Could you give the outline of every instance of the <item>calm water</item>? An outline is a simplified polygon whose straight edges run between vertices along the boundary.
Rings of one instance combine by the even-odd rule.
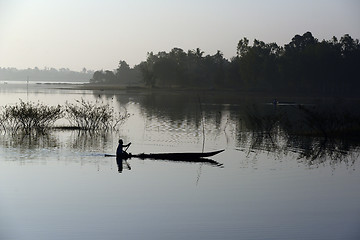
[[[291,104],[275,108],[265,99],[247,99],[191,93],[163,94],[152,94],[128,92],[88,91],[49,89],[48,86],[23,85],[14,87],[9,84],[0,88],[0,105],[17,103],[19,99],[56,105],[81,99],[109,102],[119,111],[127,110],[132,116],[117,131],[90,135],[73,131],[53,131],[45,136],[0,135],[0,239],[321,239],[360,239],[360,191],[359,152],[356,144],[346,144],[348,152],[342,149],[343,145],[335,143],[328,148],[323,149],[310,140],[292,141],[279,134],[270,139],[265,136],[259,138],[244,120],[247,111],[257,111],[262,114],[283,111],[292,111]],[[125,167],[120,175],[115,159],[102,157],[104,153],[114,153],[120,136],[126,143],[132,141],[129,153],[156,152],[202,151],[203,145],[206,151],[222,149],[226,151],[211,158],[224,166],[219,167],[204,163],[194,163],[132,159],[127,162],[131,165],[131,171]],[[68,123],[64,119],[56,124],[63,125]],[[303,148],[307,144],[311,150]]]

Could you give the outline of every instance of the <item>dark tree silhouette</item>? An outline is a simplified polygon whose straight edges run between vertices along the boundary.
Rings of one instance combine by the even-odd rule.
[[[170,52],[148,53],[146,60],[132,68],[124,61],[120,61],[119,66],[113,73],[108,71],[96,71],[91,82],[98,83],[117,83],[125,84],[140,78],[147,87],[168,88],[224,89],[256,92],[260,93],[332,96],[356,95],[360,85],[360,45],[358,39],[354,40],[348,33],[338,40],[335,36],[329,41],[324,40],[320,41],[313,36],[311,32],[307,32],[302,35],[295,35],[290,42],[282,47],[274,43],[268,43],[255,39],[252,46],[249,45],[249,40],[245,37],[238,42],[235,56],[230,61],[224,58],[221,50],[213,55],[207,55],[199,48],[185,52],[180,48],[173,48]]]

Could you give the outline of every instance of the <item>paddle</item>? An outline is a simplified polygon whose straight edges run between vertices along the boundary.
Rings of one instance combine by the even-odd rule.
[[[129,170],[131,170],[131,168],[126,159],[124,160]],[[131,142],[124,151],[125,153],[127,151],[131,144]]]
[[[131,142],[124,151],[125,153],[127,151],[131,144]]]
[[[112,154],[104,154],[104,157],[116,157],[116,155]],[[126,149],[123,151],[126,152],[130,146],[131,144],[130,142],[130,145],[128,145]]]

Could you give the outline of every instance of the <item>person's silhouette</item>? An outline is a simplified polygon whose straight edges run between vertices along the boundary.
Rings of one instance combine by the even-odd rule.
[[[123,149],[124,147],[128,148],[131,144],[131,142],[125,145],[123,145],[123,141],[121,138],[119,141],[119,144],[117,148],[116,155],[116,160],[118,167],[118,172],[121,173],[123,169],[123,159],[127,157],[124,156],[124,153],[126,153],[126,149],[124,152]],[[129,169],[130,171],[130,168],[128,165]]]

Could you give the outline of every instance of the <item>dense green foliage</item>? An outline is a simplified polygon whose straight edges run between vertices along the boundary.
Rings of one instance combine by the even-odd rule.
[[[276,93],[287,93],[333,95],[356,94],[360,86],[360,45],[358,39],[354,40],[350,35],[346,34],[339,41],[335,36],[330,40],[318,41],[309,31],[301,35],[297,35],[292,38],[291,42],[282,47],[274,43],[266,43],[255,39],[251,47],[247,38],[241,39],[238,43],[236,56],[229,60],[225,59],[220,51],[213,55],[205,55],[199,48],[186,52],[179,48],[174,48],[170,52],[148,53],[147,59],[133,68],[129,68],[125,61],[121,61],[119,67],[115,72],[109,71],[96,71],[91,82],[98,83],[115,83],[121,79],[126,84],[126,78],[132,79],[131,73],[135,75],[141,72],[142,79],[148,87],[191,87],[207,89],[235,89],[244,91]]]

